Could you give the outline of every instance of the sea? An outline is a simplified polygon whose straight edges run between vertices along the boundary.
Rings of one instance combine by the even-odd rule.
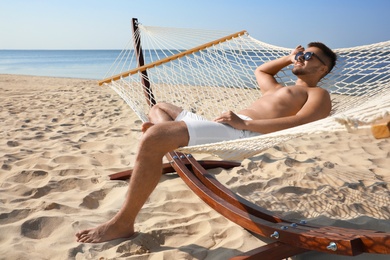
[[[123,50],[0,50],[0,74],[12,74],[42,76],[101,80],[116,73],[112,73],[111,67]],[[389,67],[389,52],[385,51],[382,58],[377,60],[370,70],[356,72],[355,64],[361,64],[360,59],[370,58],[362,56],[370,54],[361,54],[358,58],[354,57],[350,57],[349,64],[354,65],[350,67],[345,67],[343,73],[337,73],[334,80],[331,72],[328,82],[331,82],[329,89],[333,93],[345,93],[355,88],[357,83],[366,88],[363,92],[371,90],[362,82],[370,82],[374,80],[389,81],[389,77],[387,72]],[[145,65],[153,60],[157,60],[162,57],[164,52],[158,53],[144,51]],[[254,70],[259,64],[253,59],[256,53],[253,53],[254,56],[239,62],[239,66],[245,65]],[[251,79],[244,75],[239,76],[244,77],[243,81],[248,83],[248,87],[256,87],[256,83]],[[127,64],[128,68],[124,71],[135,68],[138,64]],[[234,75],[226,74],[222,78],[226,79]],[[344,63],[344,58],[339,58],[338,63]],[[336,82],[342,82],[336,87],[332,88]],[[234,60],[227,62],[232,66]],[[197,65],[195,63],[191,70],[194,70]],[[253,56],[249,51],[248,56]],[[292,79],[292,74],[287,76]],[[289,70],[286,74],[291,74]],[[222,63],[227,61],[220,60]],[[374,67],[377,71],[373,72]],[[371,87],[375,88],[376,84]]]
[[[94,79],[103,79],[107,72],[122,50],[0,50],[0,74],[9,74],[28,75],[71,78]]]
[[[0,74],[9,74],[26,75],[43,76],[71,78],[92,79],[100,80],[113,75],[111,68],[114,63],[123,50],[0,50]],[[166,50],[155,52],[144,50],[144,54],[145,64],[166,57],[167,53],[170,55],[176,54],[178,50]],[[137,67],[137,64],[125,64],[129,69]],[[251,59],[245,61],[246,64],[253,63]],[[129,56],[134,56],[133,50]],[[192,64],[192,70],[196,64]],[[113,74],[115,74],[127,70],[123,70]],[[128,62],[127,60],[122,62]],[[252,64],[254,67],[256,64]]]

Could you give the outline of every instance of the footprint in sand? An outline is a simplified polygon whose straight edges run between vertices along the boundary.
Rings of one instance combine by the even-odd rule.
[[[54,210],[62,212],[67,214],[71,214],[79,212],[80,210],[77,206],[77,208],[70,207],[63,204],[58,203],[54,202],[50,203],[45,203],[42,205],[42,209],[45,211],[54,211]]]
[[[19,143],[16,141],[11,141],[13,140],[7,142],[7,146],[11,147],[15,147],[19,146]]]
[[[90,160],[88,157],[82,156],[64,155],[63,156],[59,156],[53,159],[53,162],[60,164],[73,164],[84,165],[88,165],[90,164]]]
[[[36,171],[29,170],[25,170],[16,175],[9,178],[9,181],[19,183],[27,183],[33,181],[40,181],[48,177],[48,172],[41,170],[34,170]]]
[[[105,133],[102,131],[98,131],[100,132],[92,132],[87,134],[80,139],[80,141],[89,141],[93,140],[92,141],[96,140],[99,136],[103,135]]]
[[[133,255],[139,255],[143,254],[148,253],[161,247],[160,241],[153,236],[148,234],[138,233],[137,233],[130,239],[128,239],[117,246],[116,252],[120,255],[117,257],[129,257]]]
[[[33,198],[37,199],[53,193],[56,192],[64,192],[75,189],[85,190],[89,188],[91,184],[95,182],[95,178],[89,179],[67,178],[67,179],[56,181],[51,180],[44,186],[36,188],[29,190],[29,192],[25,193],[24,196],[31,196],[31,198]]]
[[[266,185],[264,182],[254,182],[243,185],[242,185],[236,188],[237,192],[243,196],[248,196],[254,192],[255,191],[259,191],[263,190]]]
[[[103,200],[105,198],[107,194],[106,190],[99,190],[91,193],[85,197],[84,196],[83,202],[79,205],[82,207],[84,207],[90,209],[94,209],[98,208],[100,204],[99,201]]]
[[[24,222],[21,227],[21,234],[26,237],[33,239],[40,239],[48,237],[52,233],[56,230],[57,230],[57,227],[61,225],[64,220],[60,217],[40,217],[32,219],[31,219]]]
[[[0,216],[0,225],[3,225],[13,223],[25,218],[30,214],[31,210],[29,209],[15,209],[10,212],[6,213],[1,213]]]

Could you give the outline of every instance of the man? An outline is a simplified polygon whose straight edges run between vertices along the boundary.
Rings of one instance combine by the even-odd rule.
[[[336,61],[336,54],[321,42],[309,43],[305,53],[305,49],[300,45],[293,50],[290,55],[263,64],[254,71],[262,96],[249,107],[237,113],[230,111],[223,113],[212,122],[203,120],[195,115],[173,105],[164,103],[158,104],[152,108],[149,115],[151,121],[143,125],[144,134],[141,140],[129,185],[129,189],[124,204],[118,213],[109,221],[95,228],[86,230],[76,233],[77,241],[87,243],[96,243],[121,238],[131,237],[134,233],[134,222],[138,213],[158,183],[161,175],[162,159],[165,154],[178,148],[184,146],[208,142],[219,141],[221,135],[223,140],[234,139],[272,132],[304,124],[327,117],[331,110],[331,100],[328,92],[316,86],[322,77],[331,71]],[[281,69],[293,63],[294,65],[292,72],[297,76],[296,85],[284,87],[277,82],[274,77]],[[209,133],[213,131],[217,134]]]

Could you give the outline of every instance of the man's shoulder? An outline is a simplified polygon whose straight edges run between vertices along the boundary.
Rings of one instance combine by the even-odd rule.
[[[329,91],[321,87],[317,87],[319,86],[315,87],[309,88],[308,92],[317,93],[325,95],[329,95]]]
[[[315,87],[313,88],[309,88],[308,91],[308,97],[310,97],[310,99],[319,101],[322,103],[331,103],[331,98],[330,93],[326,89],[319,87]]]

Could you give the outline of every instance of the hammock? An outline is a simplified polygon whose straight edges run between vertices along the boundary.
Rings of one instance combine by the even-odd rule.
[[[150,108],[155,102],[168,102],[211,119],[223,111],[230,110],[235,111],[245,108],[261,95],[253,71],[263,63],[289,54],[291,49],[274,46],[257,40],[244,31],[233,34],[218,31],[154,27],[139,25],[128,43],[99,85],[108,85],[118,93],[144,122],[148,120],[147,115]],[[333,108],[330,117],[315,122],[284,130],[251,138],[180,148],[179,152],[190,153],[203,153],[212,154],[224,159],[233,159],[240,160],[256,155],[263,150],[290,139],[309,134],[334,131],[343,131],[371,124],[390,115],[390,41],[351,48],[334,49],[338,56],[338,64],[319,84],[331,93]],[[291,67],[287,67],[276,75],[278,81],[285,86],[294,84],[296,78],[291,72]],[[139,68],[137,52],[143,52],[145,65]],[[142,37],[142,47],[134,49],[133,40],[138,41]]]
[[[195,160],[190,153],[210,153],[225,159],[240,159],[254,155],[278,143],[303,135],[333,131],[343,131],[371,124],[390,115],[389,71],[390,67],[390,41],[371,45],[336,50],[340,60],[330,75],[321,82],[321,86],[329,91],[332,96],[333,109],[330,117],[300,126],[252,138],[181,148],[166,155],[169,162],[163,165],[163,173],[176,171],[191,189],[210,206],[227,218],[256,234],[277,241],[231,259],[281,259],[310,250],[335,254],[352,256],[364,253],[389,254],[389,242],[390,234],[379,231],[349,229],[329,226],[317,226],[304,222],[295,223],[245,200],[222,185],[206,171],[206,167],[214,167],[213,162]],[[169,102],[211,119],[224,110],[230,109],[234,111],[244,108],[258,98],[260,94],[253,72],[260,64],[289,54],[291,49],[273,46],[254,39],[245,31],[233,34],[222,32],[152,27],[137,25],[133,31],[133,39],[122,52],[100,85],[108,85],[118,93],[144,122],[148,120],[147,115],[151,106],[157,102]],[[280,83],[286,85],[294,84],[295,80],[290,68],[286,68],[276,75]],[[132,169],[109,176],[113,179],[127,179],[132,173]],[[214,165],[229,168],[237,166],[234,162],[223,161]],[[138,42],[142,36],[143,50]],[[132,49],[133,41],[137,47]]]

